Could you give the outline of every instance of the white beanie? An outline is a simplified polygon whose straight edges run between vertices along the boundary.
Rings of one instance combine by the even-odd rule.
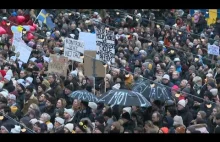
[[[173,126],[180,125],[184,125],[183,122],[183,120],[181,116],[176,115],[173,120],[174,120]]]
[[[170,80],[170,76],[167,74],[166,74],[161,78],[164,79]]]
[[[11,133],[20,133],[21,129],[22,128],[18,125],[15,125],[15,128],[11,129]]]
[[[89,107],[96,110],[97,108],[97,104],[93,102],[89,102],[88,105]]]
[[[63,125],[64,123],[64,119],[63,119],[60,117],[56,117],[55,120],[56,121],[60,124]]]
[[[120,83],[118,83],[113,86],[112,87],[113,90],[117,90],[120,89],[121,85],[120,87]]]
[[[31,84],[33,82],[33,78],[31,77],[27,77],[26,80],[26,82],[29,82]]]
[[[32,123],[33,125],[37,122],[39,121],[35,118],[33,119],[32,120],[31,118],[30,123]]]
[[[0,94],[1,94],[6,98],[7,98],[9,94],[7,90],[4,89],[4,90],[0,92]]]
[[[73,109],[68,109],[64,108],[64,112],[68,114],[72,117],[73,117],[74,113]]]
[[[131,116],[131,107],[126,107],[122,109],[124,110],[122,111],[125,111],[129,113]]]
[[[178,104],[184,107],[185,107],[186,104],[185,99],[184,101],[183,99],[179,101]]]
[[[216,96],[218,93],[218,89],[214,88],[209,91],[211,92],[213,96]]]
[[[71,133],[73,131],[74,125],[71,123],[69,123],[65,125],[64,128],[67,128]]]
[[[13,77],[13,73],[11,69],[9,69],[6,73],[6,75],[11,75],[9,76]]]
[[[74,77],[76,77],[78,73],[77,70],[75,70],[69,73]]]
[[[30,61],[34,62],[38,59],[34,57],[30,59]]]
[[[12,76],[10,75],[5,75],[4,78],[5,79],[9,81],[10,81]]]

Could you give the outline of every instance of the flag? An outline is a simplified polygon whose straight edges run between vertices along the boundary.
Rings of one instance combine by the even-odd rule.
[[[50,16],[49,17],[49,13],[48,13],[43,9],[42,9],[36,19],[37,19],[43,23],[46,24],[49,29],[51,29],[55,27],[55,25],[52,20]]]

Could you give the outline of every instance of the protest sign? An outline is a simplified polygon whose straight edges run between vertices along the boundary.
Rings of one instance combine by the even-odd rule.
[[[48,73],[53,73],[65,76],[66,78],[67,73],[68,63],[68,59],[67,57],[51,54],[50,55],[50,59],[48,67]]]
[[[96,51],[96,34],[88,33],[84,32],[80,32],[79,36],[79,40],[84,42],[84,43],[85,48],[83,49],[91,51]]]
[[[93,76],[93,61],[91,57],[92,57],[95,58],[96,56],[96,51],[85,51],[85,55],[89,55],[87,56],[85,56],[84,57],[84,75],[87,76]],[[96,77],[105,77],[105,69],[103,65],[100,61],[96,60],[95,63],[95,71]],[[90,56],[89,58],[88,56],[89,56]]]
[[[103,27],[97,28],[97,27],[95,28],[96,32],[96,42],[97,50],[96,59],[99,60],[103,61],[107,63],[107,62],[114,63],[115,61],[115,39],[114,32],[112,31],[106,30],[105,27],[101,26]]]
[[[15,53],[18,55],[18,59],[24,63],[27,63],[31,54],[32,50],[32,48],[30,48],[30,47],[25,44],[27,43],[21,42],[20,43],[16,43],[15,49]]]
[[[218,57],[219,53],[219,46],[213,45],[208,45],[208,54],[217,55]]]
[[[67,59],[73,60],[79,62],[83,62],[83,60],[84,59],[80,58],[80,53],[84,54],[84,43],[81,41],[69,38],[65,38],[64,43],[64,56],[67,57],[69,58]]]
[[[19,46],[19,43],[23,42],[24,44],[24,41],[22,39],[22,33],[18,32],[14,32],[13,36],[12,45],[12,46],[16,46],[14,47]],[[15,47],[15,51],[16,53],[16,49]]]

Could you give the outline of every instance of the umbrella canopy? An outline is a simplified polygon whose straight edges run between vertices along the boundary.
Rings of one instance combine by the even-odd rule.
[[[86,90],[79,90],[75,91],[71,94],[70,95],[71,98],[80,100],[88,102],[93,102],[97,103],[98,102],[98,98],[92,93],[91,93]]]
[[[153,99],[154,100],[159,100],[163,102],[167,100],[172,100],[171,95],[171,90],[168,89],[170,88],[167,88],[160,84],[150,84],[150,82],[146,80],[141,82],[140,82],[136,84],[134,84],[132,89],[134,92],[138,92],[142,94],[143,96],[149,100]]]
[[[100,97],[99,98],[99,102],[110,105],[114,105],[129,106],[136,106],[147,107],[151,106],[151,104],[144,96],[139,93],[133,91],[121,89],[117,90],[111,90],[107,92]]]

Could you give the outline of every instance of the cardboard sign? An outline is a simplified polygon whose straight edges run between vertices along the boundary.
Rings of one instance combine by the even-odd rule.
[[[219,46],[213,45],[208,45],[208,54],[217,55],[218,57],[219,53]]]

